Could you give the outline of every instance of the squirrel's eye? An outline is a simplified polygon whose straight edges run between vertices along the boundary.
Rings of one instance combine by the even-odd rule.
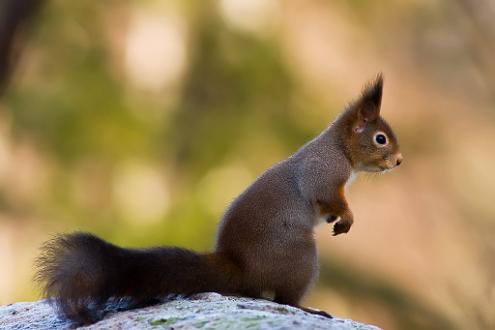
[[[383,145],[387,143],[387,139],[385,135],[383,134],[377,134],[375,137],[376,144],[377,143],[381,145]]]

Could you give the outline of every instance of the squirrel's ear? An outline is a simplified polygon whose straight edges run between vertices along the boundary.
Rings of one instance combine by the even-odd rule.
[[[382,97],[383,81],[383,77],[381,73],[379,73],[374,80],[367,85],[364,88],[361,96],[357,102],[359,117],[361,119],[365,122],[371,122],[375,120],[379,117]]]

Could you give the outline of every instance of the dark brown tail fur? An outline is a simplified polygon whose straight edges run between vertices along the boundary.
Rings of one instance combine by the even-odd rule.
[[[131,305],[139,305],[170,294],[190,294],[208,291],[227,293],[237,292],[238,280],[236,267],[224,258],[216,254],[200,254],[180,248],[170,247],[143,249],[129,249],[118,247],[90,234],[84,233],[74,233],[59,236],[44,244],[42,249],[43,253],[37,260],[36,280],[43,286],[44,293],[63,315],[76,323],[83,324],[93,323],[103,316],[102,311],[106,302],[111,298],[128,298]]]

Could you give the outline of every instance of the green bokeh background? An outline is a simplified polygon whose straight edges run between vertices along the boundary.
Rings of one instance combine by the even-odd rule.
[[[495,126],[494,121],[494,54],[495,30],[491,22],[495,12],[489,1],[383,1],[378,3],[361,1],[241,1],[109,1],[81,2],[52,0],[43,5],[24,35],[23,46],[8,88],[0,101],[0,267],[0,303],[37,299],[38,290],[32,281],[32,262],[42,241],[59,232],[85,230],[123,246],[178,245],[202,251],[211,248],[222,209],[266,168],[286,157],[322,130],[378,71],[385,73],[384,116],[389,119],[399,138],[405,158],[404,167],[386,176],[359,181],[350,191],[351,207],[357,208],[357,224],[347,237],[331,240],[328,227],[318,231],[322,268],[319,282],[305,302],[335,314],[393,329],[491,328],[495,321],[494,260],[495,210],[492,205]],[[144,57],[140,62],[157,60],[158,72],[172,77],[163,81],[144,70],[144,83],[130,71],[141,63],[130,55],[134,50]],[[145,57],[161,51],[155,44],[174,45],[177,56]],[[397,247],[391,237],[402,237],[407,246]],[[143,41],[135,47],[134,31]],[[404,228],[398,219],[412,219]],[[417,261],[411,274],[408,265]],[[417,260],[404,254],[407,249]]]

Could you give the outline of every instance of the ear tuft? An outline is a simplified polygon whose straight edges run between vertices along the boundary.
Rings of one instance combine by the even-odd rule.
[[[383,85],[383,77],[382,73],[378,73],[375,79],[365,86],[362,93],[362,99],[365,101],[370,102],[379,108],[381,104]]]
[[[360,113],[362,117],[366,121],[372,121],[377,119],[379,115],[381,105],[383,85],[383,75],[380,73],[378,73],[375,79],[368,83],[364,88],[358,103],[359,105]]]

